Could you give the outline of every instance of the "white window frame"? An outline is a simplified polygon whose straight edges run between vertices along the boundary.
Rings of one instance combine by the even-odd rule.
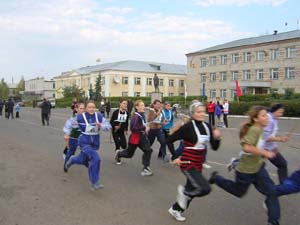
[[[210,98],[216,98],[216,89],[210,89]]]
[[[232,77],[231,77],[233,81],[238,80],[238,71],[232,71],[231,75],[232,73]]]
[[[184,87],[184,80],[179,80],[179,87]]]
[[[127,85],[128,83],[128,78],[129,77],[126,76],[122,77],[122,84],[123,84]]]
[[[141,78],[139,77],[135,77],[134,80],[134,85],[141,85]]]
[[[271,60],[278,60],[279,58],[279,49],[273,49],[269,50],[271,51]]]
[[[170,96],[174,96],[174,93],[171,93],[171,92],[167,95]]]
[[[286,67],[285,70],[285,79],[294,79],[295,77],[295,68],[293,67]]]
[[[215,56],[211,56],[210,59],[210,65],[216,65],[217,63],[217,57]]]
[[[127,97],[128,96],[128,92],[126,91],[122,91],[122,97]]]
[[[244,70],[243,72],[243,76],[244,80],[251,80],[251,71],[249,70]]]
[[[140,92],[134,92],[134,96],[136,97],[140,97]]]
[[[279,69],[277,68],[271,68],[270,71],[270,79],[273,80],[277,80],[279,77]]]
[[[216,82],[216,73],[210,73],[210,82]]]
[[[296,57],[296,47],[287,47],[286,50],[286,58],[292,58]]]
[[[244,52],[244,62],[251,62],[251,52]]]
[[[237,94],[237,93],[236,89],[230,89],[231,94],[230,92],[231,96],[231,98],[234,99],[234,98]]]
[[[256,80],[263,80],[264,73],[263,69],[257,69],[256,72]]]
[[[257,61],[264,61],[265,59],[265,51],[257,51],[256,53],[256,57]]]
[[[175,80],[171,79],[169,81],[169,87],[174,87],[174,81]]]
[[[224,99],[227,98],[227,90],[225,89],[220,89],[220,98]]]
[[[200,75],[200,79],[202,83],[206,82],[207,78],[206,73],[201,73]]]
[[[227,72],[220,72],[220,81],[224,82],[227,81]]]
[[[227,55],[221,55],[221,63],[222,65],[226,65],[227,63]]]
[[[153,84],[153,78],[147,78],[147,80],[146,81],[148,86],[152,86]]]
[[[233,53],[232,56],[232,63],[235,64],[239,63],[239,53]]]
[[[159,79],[159,86],[164,86],[164,79]]]
[[[207,59],[205,58],[201,58],[200,61],[200,67],[206,67],[207,65]]]

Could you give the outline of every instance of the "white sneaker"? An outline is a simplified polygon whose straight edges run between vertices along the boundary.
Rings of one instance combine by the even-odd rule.
[[[170,214],[171,215],[178,221],[182,222],[186,220],[186,218],[182,216],[180,211],[175,210],[171,207],[168,211]]]
[[[179,185],[177,189],[178,193],[177,194],[177,202],[182,209],[186,209],[187,208],[187,204],[189,197],[184,194],[184,187],[181,185]]]
[[[100,184],[99,180],[97,183],[93,184],[91,184],[91,190],[94,191],[105,187],[104,186],[103,184]]]
[[[116,166],[117,165],[121,165],[122,164],[121,159],[118,157],[118,153],[122,151],[118,149],[119,150],[116,150],[114,159],[115,159]]]
[[[235,169],[238,163],[239,159],[235,158],[231,158],[229,165],[228,163],[227,166],[226,165],[228,172],[230,172]]]
[[[152,176],[153,174],[153,173],[149,167],[146,167],[146,169],[145,167],[141,173],[142,176]]]

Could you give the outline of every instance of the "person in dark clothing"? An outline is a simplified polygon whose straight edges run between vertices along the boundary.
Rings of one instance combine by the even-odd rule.
[[[48,127],[49,125],[49,121],[51,110],[51,103],[45,98],[44,97],[43,101],[40,106],[41,110],[41,117],[43,126],[45,126],[45,120],[47,124]]]
[[[12,119],[14,119],[13,111],[14,107],[14,104],[10,98],[8,101],[8,102],[5,103],[5,109],[7,112],[7,119],[8,119],[10,118],[10,114]]]
[[[4,106],[4,102],[0,99],[0,116],[2,116],[3,106]]]
[[[111,106],[110,101],[107,101],[105,104],[105,108],[107,115],[108,119],[109,117],[109,115],[111,110]],[[105,116],[105,115],[104,114],[104,116]]]
[[[76,98],[74,98],[72,103],[71,108],[73,111],[73,116],[75,116],[77,112],[76,109],[77,107],[78,109],[78,103]]]
[[[114,111],[111,116],[110,123],[112,127],[112,135],[115,145],[115,151],[120,150],[120,148],[125,149],[127,148],[127,143],[125,133],[127,133],[128,129],[128,112],[126,111],[127,107],[127,100],[123,99],[120,102],[120,108]],[[121,160],[115,163],[117,164],[121,164]]]
[[[213,150],[217,150],[219,148],[221,135],[218,129],[213,129],[205,120],[206,107],[200,102],[196,102],[190,105],[189,109],[191,120],[176,131],[167,138],[167,143],[172,143],[178,140],[183,140],[183,149],[181,157],[178,157],[172,162],[176,165],[180,166],[182,173],[186,176],[187,180],[185,186],[179,185],[178,190],[177,200],[169,210],[169,213],[178,221],[184,221],[187,219],[180,214],[187,209],[193,198],[200,197],[210,194],[211,188],[207,180],[202,173],[202,168],[205,161],[207,150],[207,145],[209,142]]]
[[[127,108],[128,113],[129,115],[129,119],[131,119],[131,115],[133,106],[133,103],[131,99],[128,99]]]

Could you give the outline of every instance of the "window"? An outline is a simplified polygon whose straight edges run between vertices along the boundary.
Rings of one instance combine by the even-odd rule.
[[[55,93],[54,94],[53,92],[52,97],[55,98]]]
[[[260,70],[256,70],[256,79],[259,80],[263,80],[263,69],[258,69]]]
[[[122,84],[128,84],[128,77],[122,77]]]
[[[206,67],[207,66],[207,62],[206,58],[201,58],[200,61],[200,67]]]
[[[279,71],[278,73],[278,68],[273,68],[271,69],[270,70],[270,79],[276,80],[277,78],[278,80]]]
[[[251,74],[250,70],[245,70],[243,71],[244,79],[245,80],[251,80]]]
[[[179,87],[184,87],[184,80],[179,80]]]
[[[288,67],[286,68],[285,69],[285,79],[294,79],[295,77],[295,68],[293,67]]]
[[[200,76],[201,82],[206,82],[206,74],[205,73],[201,73]]]
[[[169,96],[174,96],[174,93],[169,93]]]
[[[147,97],[151,97],[151,92],[147,92],[146,95]]]
[[[147,82],[146,80],[148,86],[152,86],[153,79],[151,78],[147,78]]]
[[[52,87],[53,87],[54,90],[55,88],[55,84],[54,82]]]
[[[211,58],[210,56],[210,65],[216,65],[217,63],[217,57],[216,56],[212,56]]]
[[[234,53],[233,55],[232,53],[232,63],[235,64],[239,62],[239,54],[238,53]]]
[[[226,89],[220,89],[220,98],[224,98],[222,99],[227,98],[226,93],[227,93]]]
[[[139,77],[135,77],[134,80],[134,84],[136,85],[140,85],[141,83],[141,78]]]
[[[159,86],[164,86],[164,79],[159,79]]]
[[[279,49],[271,49],[271,60],[275,60],[279,59]]]
[[[185,94],[183,93],[179,93],[179,96],[185,96]]]
[[[216,98],[216,89],[211,89],[210,92],[210,98]]]
[[[221,55],[221,64],[223,65],[227,64],[227,55]]]
[[[127,97],[128,96],[128,92],[122,92],[122,97]]]
[[[140,92],[134,92],[134,96],[136,97],[140,97]]]
[[[257,61],[263,61],[265,58],[265,51],[257,51],[256,53],[256,57]]]
[[[244,62],[250,62],[251,60],[251,52],[244,52]]]
[[[233,99],[237,94],[236,89],[231,89],[231,98]]]
[[[216,73],[210,73],[210,82],[215,82],[216,80]]]
[[[294,47],[290,47],[286,48],[286,57],[289,58],[294,58],[296,55],[296,48]]]
[[[174,80],[169,80],[169,85],[170,87],[174,87]]]
[[[220,75],[220,80],[222,81],[226,81],[227,79],[227,73],[225,72],[221,72]]]
[[[232,71],[232,80],[238,80],[238,71]]]

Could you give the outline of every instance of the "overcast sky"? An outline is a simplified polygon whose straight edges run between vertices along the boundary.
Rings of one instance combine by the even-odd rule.
[[[50,78],[67,71],[89,65],[95,65],[98,58],[104,63],[130,59],[169,63],[186,64],[186,53],[200,50],[208,47],[237,39],[273,33],[273,29],[283,32],[297,29],[297,19],[300,19],[300,4],[298,0],[1,0],[0,8],[0,77],[11,83],[13,76],[14,82],[18,82],[23,74],[25,80],[39,76]]]

